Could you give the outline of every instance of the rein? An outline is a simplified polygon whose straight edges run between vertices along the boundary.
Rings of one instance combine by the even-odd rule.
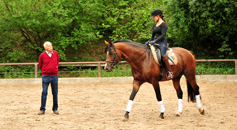
[[[142,53],[142,54],[135,58],[131,60],[125,62],[125,63],[128,62],[127,63],[135,60],[139,58],[148,50],[146,49],[147,50]]]
[[[112,43],[113,45],[114,53],[114,57],[113,61],[107,61],[106,59],[106,62],[112,63],[111,66],[112,67],[113,66],[117,66],[115,65],[120,64],[121,60],[120,62],[120,57],[117,52],[115,47],[114,43]],[[141,57],[147,50],[147,48],[144,52],[137,57],[131,60],[124,62],[127,63],[128,63],[137,59]],[[119,60],[117,64],[115,64],[115,60],[117,55],[119,59]]]

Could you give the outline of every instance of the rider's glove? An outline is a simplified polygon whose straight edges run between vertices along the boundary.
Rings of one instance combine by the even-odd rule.
[[[152,45],[156,42],[153,40],[153,41],[148,42]]]
[[[148,40],[145,44],[145,45],[149,45],[150,40],[149,42]]]

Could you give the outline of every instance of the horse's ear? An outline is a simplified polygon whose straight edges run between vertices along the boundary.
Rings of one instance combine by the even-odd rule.
[[[109,44],[106,40],[105,43],[107,46]]]
[[[112,46],[112,45],[111,41],[107,41],[109,42],[105,41],[105,44],[108,45]]]

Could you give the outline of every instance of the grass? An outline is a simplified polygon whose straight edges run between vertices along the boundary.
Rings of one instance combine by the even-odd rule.
[[[202,63],[197,63],[196,70],[196,75],[214,75],[218,74],[223,75],[235,74],[235,63],[233,62],[225,62],[227,63],[219,62],[215,63],[211,62],[204,62]],[[34,74],[33,69],[34,71],[34,66],[0,66],[0,78],[8,79],[9,78],[34,78]],[[61,68],[58,73],[59,73],[59,77],[98,77],[98,67],[90,68],[82,66],[75,66],[69,65],[69,66]],[[112,72],[107,72],[103,70],[103,67],[101,67],[101,77],[121,77],[132,76],[132,73],[129,64],[121,64],[123,65],[118,65],[114,68]],[[38,78],[40,78],[42,74],[40,70],[38,72]]]
[[[196,75],[201,75],[206,74],[211,75],[220,74],[224,75],[231,74],[235,74],[235,62],[204,62],[200,63],[197,63],[196,68]]]

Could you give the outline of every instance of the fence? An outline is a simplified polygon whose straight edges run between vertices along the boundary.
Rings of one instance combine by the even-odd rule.
[[[101,77],[101,66],[104,66],[105,61],[98,61],[94,62],[59,62],[59,65],[65,66],[66,65],[78,65],[93,66],[97,66],[98,68],[98,77]],[[198,59],[200,60],[196,60],[196,62],[227,62],[231,61],[233,62],[234,60],[235,64],[235,75],[237,75],[237,59]],[[35,73],[35,78],[37,78],[38,70],[38,63],[0,63],[0,66],[4,66],[11,65],[9,66],[18,65],[33,65],[35,66],[34,75]],[[126,61],[122,61],[121,63],[126,63]]]

